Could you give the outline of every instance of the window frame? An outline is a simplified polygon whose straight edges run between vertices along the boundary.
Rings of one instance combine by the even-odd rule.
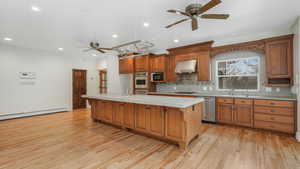
[[[219,64],[220,62],[224,62],[235,61],[245,59],[252,59],[254,58],[258,60],[258,71],[256,77],[257,75],[257,89],[233,89],[233,91],[240,92],[256,92],[260,91],[260,87],[261,87],[260,83],[261,75],[261,61],[259,56],[255,56],[251,57],[247,57],[237,58],[226,59],[216,60],[215,72],[216,82],[216,87],[217,91],[231,91],[231,89],[220,89],[219,86],[219,77],[237,77],[241,75],[234,75],[230,76],[222,75],[218,75],[218,70]],[[245,76],[255,76],[253,75],[242,75]]]

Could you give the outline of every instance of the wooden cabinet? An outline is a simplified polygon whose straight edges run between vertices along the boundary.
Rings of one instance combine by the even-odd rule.
[[[122,74],[130,74],[134,72],[134,59],[132,58],[123,58],[125,59],[120,59],[119,62],[119,73]]]
[[[253,125],[253,105],[241,104],[235,104],[234,115],[234,120],[235,124],[242,126],[252,127]]]
[[[177,80],[177,76],[175,72],[176,65],[175,62],[175,56],[173,55],[168,55],[166,63],[167,63],[167,65],[166,78],[167,82],[175,82]]]
[[[147,130],[147,109],[150,109],[147,106],[138,104],[136,105],[135,106],[135,129],[141,131],[146,132]]]
[[[112,119],[113,124],[119,125],[122,126],[124,122],[124,115],[126,104],[127,103],[115,102],[113,104],[113,121]]]
[[[95,114],[94,112],[96,120],[103,120],[104,118],[104,105],[103,101],[95,101]]]
[[[147,135],[148,136],[155,136],[155,138],[160,138],[178,143],[181,149],[185,149],[190,142],[200,133],[200,129],[203,106],[203,103],[196,104],[185,108],[175,108],[160,106],[131,103],[114,101],[110,101],[99,99],[90,98],[87,100],[91,103],[92,108],[91,112],[93,120],[99,120],[108,123],[131,129]]]
[[[151,134],[159,136],[164,136],[164,124],[165,120],[164,118],[165,114],[164,112],[164,108],[159,106],[151,106],[149,110],[147,112],[149,116],[148,120],[149,124],[149,128],[148,129]]]
[[[150,58],[150,72],[166,72],[166,62],[167,56],[165,55],[151,55]]]
[[[165,119],[166,127],[165,132],[166,137],[170,139],[180,141],[184,139],[184,127],[183,114],[179,111],[177,109],[171,108],[167,108],[165,114]]]
[[[163,108],[159,106],[155,106],[143,105],[137,104],[136,107],[135,116],[136,114],[135,121],[135,128],[140,131],[145,132],[151,133],[151,134],[159,136],[164,136],[164,113]]]
[[[287,86],[292,85],[293,81],[292,82],[293,76],[293,36],[291,35],[287,35],[289,36],[286,36],[275,38],[266,39],[266,44],[265,48],[266,52],[266,60],[267,76],[267,80],[268,80],[267,84],[271,86]]]
[[[102,101],[102,103],[100,109],[102,106],[101,115],[101,120],[106,121],[104,122],[109,122],[111,123],[113,119],[113,102],[107,101]]]
[[[254,126],[255,128],[271,130],[288,133],[293,134],[295,133],[295,111],[296,109],[295,102],[291,101],[287,101],[267,100],[255,100],[254,103]]]
[[[199,52],[198,55],[198,80],[201,81],[210,81],[211,79],[211,63],[210,52],[208,51],[202,51],[204,52]]]
[[[135,72],[148,72],[149,68],[149,56],[147,55],[143,56],[138,56],[134,58],[135,60]]]
[[[232,124],[242,126],[252,127],[253,125],[253,100],[251,99],[243,99],[223,98],[217,98],[217,121],[221,123]]]
[[[124,112],[123,116],[124,120],[123,122],[123,126],[130,128],[134,128],[135,126],[135,119],[134,104],[130,103],[126,103]]]
[[[217,103],[217,121],[221,123],[233,124],[233,104],[221,103]]]

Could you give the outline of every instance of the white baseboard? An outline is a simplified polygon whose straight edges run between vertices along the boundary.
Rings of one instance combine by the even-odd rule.
[[[300,132],[299,130],[296,134],[296,138],[298,141],[299,143],[300,141]]]
[[[52,109],[44,110],[29,112],[22,113],[10,114],[4,115],[0,115],[0,120],[7,120],[12,119],[25,117],[38,115],[49,114],[53,113],[64,112],[68,111],[68,108],[59,108],[55,109]]]

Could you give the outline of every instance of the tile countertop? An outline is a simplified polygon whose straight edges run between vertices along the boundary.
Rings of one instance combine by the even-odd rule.
[[[242,95],[232,95],[214,94],[210,94],[204,93],[206,94],[199,93],[185,94],[173,92],[149,92],[149,94],[161,94],[172,95],[176,95],[181,96],[179,95],[185,96],[189,96],[206,97],[210,96],[215,97],[224,97],[237,98],[241,98],[258,99],[275,100],[292,101],[297,101],[297,97],[295,96],[262,96],[248,95],[250,96]]]
[[[159,106],[163,106],[177,108],[185,108],[199,103],[204,102],[204,98],[198,97],[200,98],[180,98],[176,97],[160,96],[140,95],[117,95],[109,94],[105,94],[103,95],[84,95],[82,96],[83,98],[92,99],[106,100],[113,101],[123,102],[141,104],[154,105]]]

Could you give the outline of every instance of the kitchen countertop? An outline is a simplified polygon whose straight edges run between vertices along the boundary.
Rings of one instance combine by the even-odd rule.
[[[243,98],[258,99],[275,100],[292,101],[297,101],[297,97],[291,96],[262,96],[248,95],[250,96],[242,95],[233,95],[215,94],[210,94],[204,93],[206,94],[198,93],[185,94],[173,92],[149,92],[149,94],[164,94],[168,95],[189,96],[206,97],[210,96],[215,97],[224,97],[239,98]]]
[[[141,104],[154,105],[159,106],[163,106],[177,108],[185,108],[199,103],[204,102],[204,98],[198,97],[200,98],[180,98],[176,97],[160,96],[140,95],[119,95],[109,94],[105,94],[103,95],[84,95],[82,96],[83,98],[92,99],[106,100],[113,101],[123,102]]]

